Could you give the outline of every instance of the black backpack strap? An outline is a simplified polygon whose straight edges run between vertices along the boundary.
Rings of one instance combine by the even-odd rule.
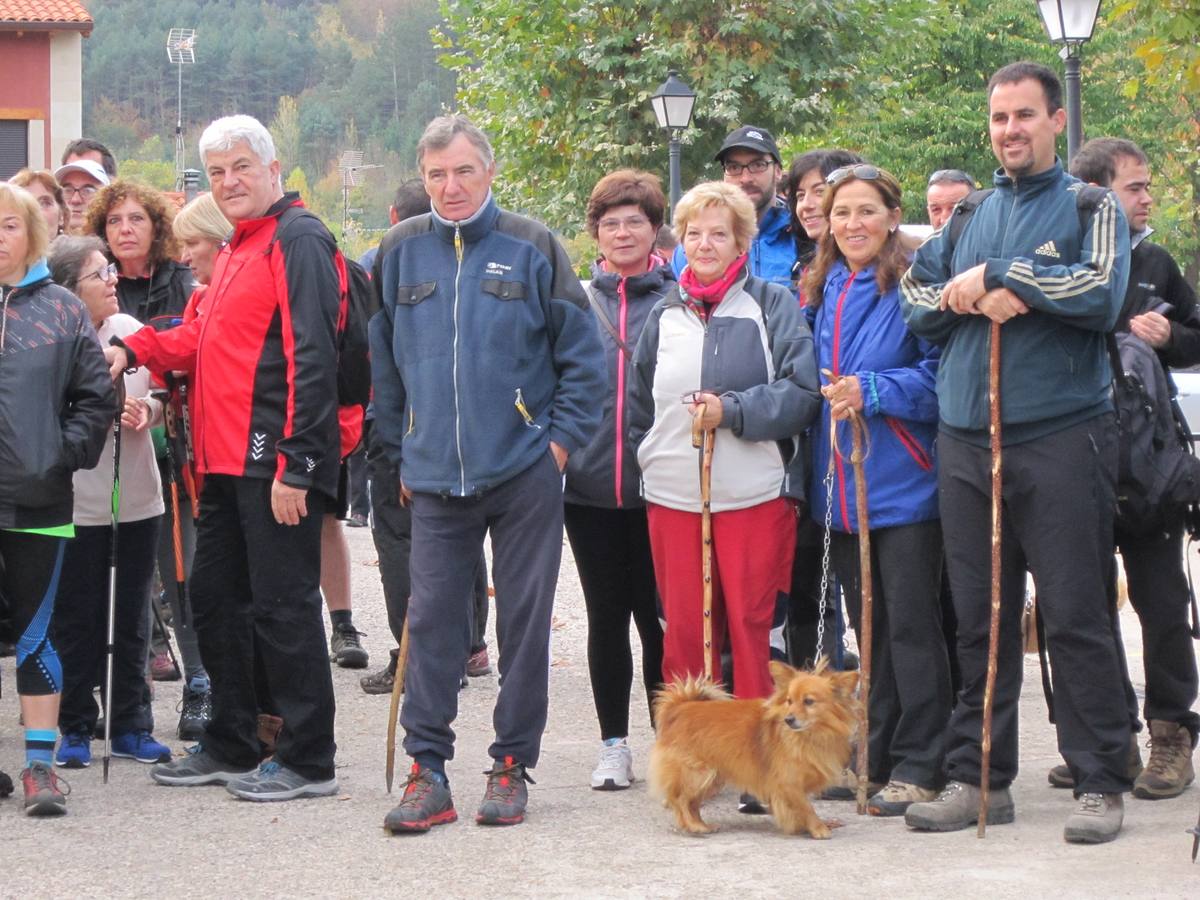
[[[952,247],[956,245],[964,229],[979,206],[995,191],[994,187],[972,191],[956,205],[949,222],[945,227]]]
[[[627,343],[621,339],[615,327],[603,307],[593,286],[590,282],[584,287],[590,305],[594,311],[602,327],[615,342],[627,360],[632,359],[632,352]]]

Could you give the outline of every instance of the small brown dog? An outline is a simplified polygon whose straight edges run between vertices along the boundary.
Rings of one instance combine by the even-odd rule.
[[[699,808],[728,782],[766,802],[779,828],[790,835],[806,831],[814,838],[828,839],[831,830],[812,808],[809,795],[821,792],[847,764],[856,723],[858,673],[825,671],[824,661],[812,672],[798,670],[774,660],[769,664],[776,691],[767,699],[735,699],[705,679],[675,681],[658,693],[655,703],[657,738],[650,757],[648,777],[651,789],[675,815],[678,828],[699,835],[716,830],[701,818]]]

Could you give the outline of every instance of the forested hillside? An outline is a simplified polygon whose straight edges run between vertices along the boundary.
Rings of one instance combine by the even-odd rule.
[[[330,221],[340,225],[342,199],[335,162],[345,148],[363,150],[366,162],[385,166],[369,176],[369,188],[351,196],[356,218],[369,228],[386,225],[387,200],[397,179],[411,172],[414,147],[424,123],[454,98],[454,75],[439,67],[429,31],[440,22],[437,0],[250,0],[83,0],[97,22],[94,32],[84,43],[84,131],[108,144],[124,163],[123,173],[139,175],[165,188],[172,185],[177,97],[176,69],[167,61],[166,38],[172,26],[196,29],[195,63],[183,71],[183,112],[188,164],[197,168],[196,140],[205,124],[220,115],[236,112],[250,113],[271,126],[290,185],[303,188]]]

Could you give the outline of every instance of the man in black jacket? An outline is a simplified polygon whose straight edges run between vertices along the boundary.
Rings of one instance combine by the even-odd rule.
[[[1149,763],[1134,782],[1133,795],[1147,800],[1177,797],[1194,779],[1192,755],[1200,728],[1200,716],[1191,709],[1197,698],[1198,676],[1188,619],[1190,595],[1183,563],[1183,510],[1164,508],[1159,526],[1150,532],[1135,532],[1118,521],[1115,536],[1125,566],[1130,600],[1141,622],[1145,673],[1145,715],[1151,735]],[[1153,230],[1147,225],[1153,201],[1150,191],[1151,176],[1146,155],[1135,143],[1124,139],[1100,138],[1086,142],[1071,163],[1073,176],[1112,189],[1122,205],[1131,231],[1131,261],[1129,282],[1116,330],[1129,332],[1153,346],[1164,369],[1200,364],[1200,322],[1195,293],[1168,252],[1148,239]],[[1074,786],[1068,769],[1062,765],[1051,770],[1050,781],[1056,786]],[[1131,717],[1137,721],[1136,698],[1128,688],[1127,694],[1132,700]]]

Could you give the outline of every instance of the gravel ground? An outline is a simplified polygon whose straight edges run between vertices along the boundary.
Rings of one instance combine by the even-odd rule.
[[[83,895],[135,897],[214,896],[396,896],[409,889],[436,896],[652,897],[812,894],[828,897],[1196,897],[1200,868],[1188,860],[1200,793],[1194,787],[1175,801],[1151,802],[1128,799],[1124,832],[1113,844],[1089,847],[1064,844],[1061,825],[1073,806],[1069,793],[1047,787],[1045,771],[1058,760],[1040,689],[1035,657],[1027,656],[1022,722],[1022,774],[1014,785],[1017,823],[992,827],[982,842],[970,831],[941,835],[909,833],[901,821],[856,817],[853,804],[819,803],[818,810],[845,822],[828,843],[780,835],[766,817],[739,816],[730,790],[708,805],[705,816],[721,830],[704,839],[680,835],[640,780],[625,792],[594,792],[587,787],[599,743],[584,654],[586,627],[580,587],[565,546],[553,635],[550,717],[525,825],[491,830],[473,825],[473,812],[482,792],[496,675],[473,679],[460,696],[458,755],[448,768],[461,821],[423,836],[390,837],[380,825],[397,798],[384,792],[384,763],[388,697],[364,695],[357,685],[361,672],[336,669],[339,795],[334,798],[259,805],[236,800],[219,788],[165,788],[151,783],[146,765],[114,759],[108,786],[102,784],[100,765],[70,775],[69,816],[54,821],[24,818],[18,796],[0,802],[4,850],[0,873],[0,897]],[[390,645],[371,537],[366,529],[348,529],[354,562],[355,617],[376,669]],[[15,777],[22,756],[11,658],[1,663],[6,691],[0,703],[0,766]],[[159,736],[172,746],[180,684],[158,683],[154,704]],[[637,773],[643,773],[652,736],[645,707],[635,688],[631,736]],[[1129,661],[1141,692],[1141,652],[1134,615],[1123,612]]]

